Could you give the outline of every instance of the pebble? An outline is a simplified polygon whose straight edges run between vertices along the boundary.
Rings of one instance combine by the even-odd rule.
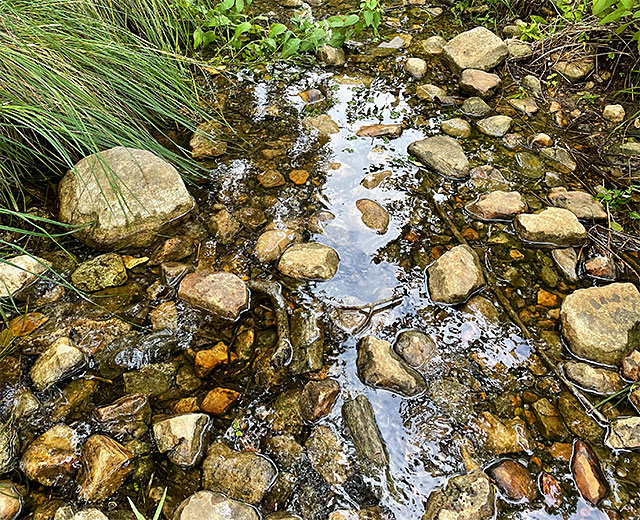
[[[151,411],[148,396],[141,394],[126,395],[115,401],[110,405],[101,407],[94,410],[93,415],[103,431],[109,434],[119,438],[130,436],[134,438],[140,438],[146,434],[151,417]]]
[[[534,445],[530,434],[524,421],[518,417],[508,420],[503,421],[493,414],[485,411],[473,422],[479,434],[480,439],[486,450],[494,454],[499,455],[510,453],[531,452]]]
[[[100,502],[110,497],[122,484],[133,470],[133,454],[116,441],[103,435],[92,435],[82,447],[81,458],[82,469],[78,476],[78,498],[85,502]]]
[[[225,209],[216,212],[207,222],[207,227],[218,243],[223,244],[231,244],[242,228],[240,222],[229,212]]]
[[[108,253],[94,258],[94,259],[81,263],[71,276],[74,286],[83,291],[90,292],[98,291],[110,287],[116,287],[124,284],[127,280],[128,276],[121,256],[114,253]]]
[[[542,148],[540,152],[545,158],[549,160],[554,167],[559,171],[563,173],[571,173],[575,171],[577,167],[576,163],[570,152],[563,148],[557,147]]]
[[[451,118],[453,119],[446,120],[441,123],[441,128],[444,133],[452,137],[466,138],[470,137],[472,131],[471,126],[466,120],[459,118]]]
[[[618,417],[609,422],[609,431],[605,440],[605,444],[610,448],[616,450],[616,449],[633,450],[640,448],[640,417],[636,416],[630,417]]]
[[[640,351],[634,350],[623,358],[622,362],[621,371],[623,377],[628,380],[635,381],[640,380]]]
[[[24,499],[22,495],[15,484],[9,480],[2,480],[0,483],[0,520],[16,520],[20,515],[22,511]]]
[[[79,450],[80,439],[72,428],[62,423],[51,428],[36,438],[27,448],[23,454],[20,463],[20,468],[28,478],[46,486],[61,486],[71,481],[80,467]]]
[[[419,100],[434,102],[434,101],[441,102],[446,98],[446,90],[438,86],[430,84],[424,84],[426,85],[421,85],[416,88],[416,94]]]
[[[389,462],[389,456],[375,419],[372,405],[365,395],[359,395],[354,399],[350,399],[345,401],[342,407],[342,416],[355,446],[356,452],[362,463],[366,465],[372,465],[378,468],[383,468],[387,466]]]
[[[254,253],[259,262],[266,263],[277,261],[289,245],[296,242],[300,242],[302,238],[298,232],[288,229],[274,229],[266,231],[259,236],[255,246]]]
[[[530,143],[530,144],[539,148],[545,148],[553,146],[553,140],[548,134],[544,133],[538,133],[532,137]]]
[[[540,476],[539,482],[545,505],[552,510],[558,509],[563,504],[563,493],[559,483],[554,477],[543,471]]]
[[[444,56],[452,66],[455,72],[462,71],[466,69],[477,69],[485,71],[489,71],[497,66],[506,59],[508,52],[507,46],[503,40],[485,27],[480,26],[459,34],[452,39],[448,41],[444,48]]]
[[[240,501],[231,499],[221,494],[205,490],[201,490],[190,496],[181,503],[176,510],[173,516],[173,520],[259,520],[260,517],[254,508]]]
[[[321,135],[328,135],[340,132],[338,124],[327,114],[319,114],[321,115],[307,117],[303,122],[303,126],[314,129]]]
[[[315,426],[305,444],[306,451],[314,470],[321,475],[330,486],[343,486],[348,480],[353,472],[353,468],[349,460],[344,444],[330,427],[326,426]]]
[[[608,486],[601,468],[599,460],[589,445],[579,439],[574,442],[573,451],[571,462],[571,469],[573,477],[579,492],[588,502],[595,506],[608,494]]]
[[[249,293],[244,281],[232,273],[222,272],[214,272],[206,270],[199,270],[194,273],[185,276],[179,286],[178,297],[191,305],[205,309],[216,317],[233,321],[249,306]]]
[[[193,134],[190,140],[189,145],[191,149],[191,156],[195,159],[208,159],[218,157],[224,154],[227,150],[227,142],[219,138],[224,130],[224,126],[216,121],[202,122]]]
[[[404,65],[405,71],[411,76],[415,79],[420,79],[425,76],[427,69],[427,64],[423,59],[414,57],[407,59]]]
[[[563,441],[570,435],[558,410],[550,400],[543,398],[533,402],[532,407],[535,414],[537,428],[545,439],[553,441]]]
[[[552,65],[552,70],[564,76],[569,82],[574,83],[581,81],[587,77],[595,68],[595,60],[592,58],[583,58],[570,61],[558,61]]]
[[[396,339],[393,346],[398,355],[411,366],[419,371],[424,372],[439,354],[437,346],[433,339],[421,331],[415,330],[408,330],[400,333]]]
[[[469,162],[460,144],[454,139],[450,137],[440,136],[436,136],[413,142],[408,147],[409,154],[417,158],[420,162],[443,176],[458,179],[466,178],[469,173]]]
[[[538,494],[536,485],[528,470],[521,464],[508,458],[488,467],[486,472],[492,480],[494,480],[499,488],[508,500],[520,503],[531,503],[537,498]]]
[[[30,377],[34,386],[38,391],[42,391],[78,372],[85,367],[87,360],[83,352],[74,346],[68,337],[61,337],[54,341],[38,358],[34,364],[30,372]]]
[[[168,301],[160,304],[149,312],[149,318],[154,331],[158,331],[167,329],[169,330],[176,331],[178,327],[178,313],[176,303],[172,301]]]
[[[441,36],[435,35],[437,36],[432,36],[421,42],[420,41],[420,46],[424,53],[431,56],[437,56],[442,55],[444,46],[446,45],[446,40]]]
[[[553,249],[551,253],[552,257],[560,271],[569,282],[578,282],[577,267],[578,258],[575,249],[571,248],[566,248],[562,249]]]
[[[377,137],[398,138],[402,133],[402,126],[395,124],[375,124],[361,127],[356,133],[357,136],[362,137]]]
[[[201,409],[205,412],[215,416],[220,416],[224,415],[234,402],[240,397],[240,393],[232,389],[222,388],[217,387],[208,392],[201,404]]]
[[[608,121],[615,124],[620,124],[626,119],[626,115],[625,110],[623,106],[618,104],[611,105],[607,105],[603,110],[603,117]]]
[[[380,234],[384,234],[387,232],[390,220],[389,213],[375,201],[368,199],[360,199],[356,201],[356,208],[360,211],[362,222],[368,227],[376,231]]]
[[[539,108],[534,98],[517,98],[509,100],[509,104],[515,109],[527,116],[533,116],[538,112]]]
[[[257,178],[259,183],[265,188],[272,188],[282,186],[286,184],[286,180],[282,174],[276,170],[270,169],[265,171],[258,173]]]
[[[335,47],[330,45],[323,45],[317,50],[316,55],[319,60],[327,65],[336,66],[342,66],[346,63],[346,59],[345,54],[342,48]]]
[[[318,243],[306,243],[302,244],[294,244],[287,248],[280,258],[278,265],[278,269],[282,274],[296,279],[307,280],[318,280],[325,281],[331,279],[336,273],[338,269],[339,259],[337,252],[331,247]]]
[[[510,130],[512,123],[512,118],[501,115],[496,115],[481,120],[476,123],[479,129],[483,134],[494,137],[503,137]]]
[[[522,196],[519,192],[507,192],[498,190],[481,195],[476,201],[466,206],[466,210],[474,216],[481,219],[490,220],[509,220],[513,218],[517,215],[527,211],[528,207]]]
[[[303,418],[308,421],[316,421],[329,414],[331,411],[340,391],[340,386],[338,382],[332,379],[327,379],[319,381],[309,381],[305,386],[300,396],[300,412]]]
[[[470,473],[450,478],[444,488],[432,491],[426,503],[426,510],[421,520],[442,520],[446,519],[473,520],[488,520],[495,517],[495,496],[492,484],[487,476],[481,470],[475,470]]]
[[[471,97],[464,101],[461,107],[461,112],[466,115],[471,117],[478,118],[485,117],[493,111],[491,107],[482,99],[479,97]]]
[[[587,363],[568,361],[563,366],[566,377],[578,386],[589,392],[607,396],[612,395],[622,390],[624,384],[617,372],[592,366]]]
[[[566,209],[575,214],[577,218],[581,219],[596,220],[606,220],[608,216],[602,204],[594,198],[591,194],[580,191],[569,191],[563,187],[557,187],[550,190],[549,199],[554,206]]]
[[[368,189],[374,189],[380,185],[383,181],[392,175],[392,172],[389,170],[384,170],[386,171],[373,172],[369,174],[361,181],[361,185]]]
[[[184,468],[192,467],[200,461],[207,446],[210,422],[209,417],[202,413],[188,413],[162,419],[153,424],[153,435],[159,452],[167,455],[170,461]]]

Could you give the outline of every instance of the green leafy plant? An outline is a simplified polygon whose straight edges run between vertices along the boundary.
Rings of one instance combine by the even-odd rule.
[[[162,510],[166,497],[167,493],[167,489],[166,487],[153,515],[152,520],[158,520],[162,512]],[[138,510],[132,501],[128,496],[127,498],[131,508],[137,520],[147,520],[143,514]]]
[[[601,188],[599,192],[596,195],[596,199],[602,201],[609,210],[609,208],[620,211],[626,210],[627,215],[634,220],[640,220],[640,213],[634,210],[629,209],[628,205],[632,200],[633,193],[640,193],[640,185],[633,184],[624,190],[618,189],[609,189]],[[619,223],[610,218],[609,227],[615,231],[622,231],[623,229]]]
[[[617,34],[622,34],[628,31],[632,31],[631,39],[637,42],[639,51],[640,51],[640,28],[639,24],[640,14],[640,0],[594,0],[593,7],[593,14],[600,17],[600,24],[618,24],[616,31]]]

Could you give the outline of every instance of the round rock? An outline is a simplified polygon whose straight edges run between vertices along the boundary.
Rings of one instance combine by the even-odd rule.
[[[462,33],[450,40],[444,47],[444,55],[447,60],[452,66],[456,72],[466,69],[476,69],[484,71],[488,71],[494,68],[504,61],[508,55],[508,50],[507,46],[503,40],[487,28],[480,26]]]
[[[512,122],[512,118],[502,115],[496,115],[478,121],[477,125],[479,129],[483,134],[494,137],[502,137],[510,130]]]
[[[178,294],[179,298],[197,307],[203,308],[217,317],[228,320],[235,320],[243,310],[249,306],[249,293],[244,281],[234,274],[223,272],[213,272],[205,270],[199,270],[194,273],[187,275],[181,282]]]
[[[331,247],[318,243],[307,243],[303,244],[295,244],[286,249],[282,255],[278,264],[278,269],[282,274],[296,279],[307,280],[330,280],[336,273],[338,268],[339,260],[337,252]]]
[[[441,123],[441,128],[443,132],[452,137],[467,138],[471,135],[471,126],[466,120],[459,118],[452,118]]]
[[[368,227],[376,231],[380,234],[386,233],[388,229],[390,218],[388,212],[376,202],[369,199],[360,199],[356,201],[356,207],[361,213],[362,222]]]

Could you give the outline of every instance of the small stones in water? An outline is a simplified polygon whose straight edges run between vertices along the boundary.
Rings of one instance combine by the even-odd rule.
[[[270,169],[265,171],[258,173],[257,178],[259,183],[265,188],[272,188],[282,186],[286,184],[284,176],[278,171],[273,169]]]
[[[619,417],[612,420],[609,425],[609,431],[605,440],[605,444],[612,449],[617,449],[634,450],[640,448],[640,417],[635,416],[631,417]]]
[[[25,451],[20,462],[20,469],[31,479],[45,486],[60,486],[65,484],[73,478],[80,466],[79,451],[79,439],[74,430],[66,425],[60,424],[53,427],[35,439]]]
[[[307,280],[330,280],[336,273],[338,268],[339,260],[338,255],[334,249],[328,246],[318,243],[306,243],[302,244],[295,244],[286,249],[279,260],[278,269],[282,274],[296,279]]]
[[[377,137],[398,138],[402,133],[402,126],[395,124],[375,124],[361,127],[356,133],[357,136],[362,137]]]
[[[481,195],[477,201],[466,206],[466,210],[474,216],[481,219],[492,220],[496,219],[501,220],[505,219],[509,220],[519,214],[526,212],[528,207],[522,196],[519,192],[507,192],[498,190]]]
[[[476,290],[484,285],[485,281],[479,258],[473,249],[467,245],[459,245],[446,252],[428,268],[428,278],[429,292],[432,300],[439,303],[452,304],[462,303]]]
[[[425,74],[427,70],[427,64],[423,59],[414,57],[407,59],[404,65],[406,72],[415,79],[421,79]]]
[[[540,152],[557,170],[563,173],[571,173],[575,171],[577,167],[577,165],[572,155],[568,151],[563,148],[557,147],[542,148]]]
[[[305,386],[300,397],[300,413],[305,420],[312,421],[316,421],[329,414],[337,398],[340,391],[340,386],[338,382],[332,379],[327,379],[319,381],[309,381]]]
[[[444,133],[452,137],[467,138],[471,135],[471,126],[466,120],[459,118],[452,118],[441,123],[441,128]]]
[[[321,115],[307,117],[303,122],[303,125],[307,128],[312,128],[318,131],[319,134],[324,134],[325,135],[337,133],[339,132],[339,128],[337,124],[329,115],[325,114],[319,114]]]
[[[316,426],[311,433],[305,445],[313,469],[321,475],[330,486],[340,486],[344,485],[353,473],[353,469],[350,463],[342,442],[338,438],[332,429],[327,426]]]
[[[22,511],[23,503],[24,499],[14,483],[8,480],[2,480],[0,483],[0,520],[16,520]]]
[[[292,170],[289,174],[289,179],[296,185],[302,185],[306,183],[309,177],[308,171],[299,169],[297,170]]]
[[[199,270],[194,273],[187,275],[181,282],[178,293],[178,297],[194,306],[203,308],[219,318],[230,320],[235,320],[249,305],[249,293],[245,283],[240,278],[233,274],[224,272],[213,272],[205,270]]]
[[[130,436],[136,438],[142,437],[148,430],[148,424],[151,418],[151,410],[148,397],[143,394],[134,394],[124,396],[114,402],[110,405],[99,408],[94,411],[94,416],[101,427],[103,431],[118,437]]]
[[[116,287],[124,284],[127,280],[128,276],[121,256],[115,253],[107,253],[79,265],[71,276],[72,282],[78,289],[89,292],[95,292],[110,287]]]
[[[607,219],[607,214],[602,204],[598,201],[589,193],[578,191],[567,191],[567,189],[562,187],[557,187],[552,189],[549,195],[549,199],[554,206],[566,209],[575,214],[578,219],[599,220]]]
[[[229,362],[230,356],[228,348],[223,342],[219,342],[213,348],[197,351],[195,358],[195,373],[200,378],[204,378],[219,365],[227,364]]]
[[[528,470],[518,462],[508,459],[499,462],[489,467],[486,472],[495,482],[508,499],[512,501],[529,503],[534,501],[538,494],[536,485]]]
[[[188,413],[159,420],[153,424],[153,433],[159,451],[166,454],[173,463],[183,467],[191,467],[199,462],[207,445],[209,425],[209,417],[202,413]]]
[[[218,243],[223,244],[231,244],[242,228],[240,222],[230,213],[225,209],[216,212],[209,220],[207,224],[210,231]]]
[[[446,44],[446,40],[442,36],[436,35],[437,36],[432,36],[421,42],[420,41],[420,46],[424,53],[430,56],[437,56],[441,55]]]
[[[63,380],[82,369],[86,363],[86,358],[83,352],[74,346],[69,338],[63,337],[53,342],[38,358],[34,364],[30,372],[30,377],[35,388],[39,391],[43,391],[52,385]]]
[[[215,121],[201,123],[190,139],[189,145],[191,149],[191,154],[194,159],[205,159],[214,158],[223,155],[227,150],[227,142],[219,138],[224,128],[223,125]]]
[[[530,144],[539,148],[544,148],[551,147],[553,143],[552,137],[545,133],[539,133],[531,137]]]
[[[278,260],[287,247],[293,243],[301,240],[300,234],[293,230],[283,229],[274,229],[263,232],[258,238],[254,252],[255,256],[259,261],[264,263],[271,262]]]
[[[201,405],[201,409],[205,412],[215,416],[222,416],[240,396],[240,393],[232,389],[222,388],[218,387],[209,391]]]
[[[622,376],[626,379],[633,381],[637,381],[640,380],[640,351],[634,350],[626,356],[624,358],[622,361],[621,370]]]
[[[509,116],[497,115],[480,120],[477,124],[478,128],[483,134],[494,137],[502,137],[511,129],[512,120]]]
[[[316,54],[318,60],[328,65],[337,66],[343,66],[346,62],[345,54],[342,48],[338,48],[330,45],[322,45],[318,50]]]
[[[302,100],[309,105],[321,102],[325,100],[326,98],[322,91],[316,88],[312,88],[307,90],[300,93],[299,95]]]
[[[158,331],[166,329],[174,331],[178,329],[178,311],[175,302],[171,301],[167,301],[160,304],[149,313],[149,317],[154,331]]]
[[[446,90],[438,86],[430,84],[424,84],[426,85],[421,85],[416,88],[416,95],[419,99],[423,101],[436,102],[443,102],[446,98]]]
[[[408,147],[409,154],[413,155],[423,164],[444,176],[459,179],[466,178],[469,173],[469,162],[460,144],[455,140],[450,137],[440,136],[436,136],[411,143]]]
[[[536,423],[537,428],[545,439],[556,441],[563,441],[570,435],[557,409],[552,402],[547,399],[543,398],[537,400],[532,404],[532,408],[535,415]]]
[[[479,97],[472,97],[465,100],[462,105],[461,110],[462,113],[470,117],[478,118],[486,116],[492,112],[492,108],[482,99]]]
[[[380,185],[383,181],[392,175],[392,172],[389,170],[383,170],[385,171],[373,172],[369,174],[361,181],[361,185],[368,189],[374,189]]]
[[[320,370],[323,365],[324,337],[320,321],[313,311],[303,308],[295,310],[290,320],[291,330],[291,340],[293,351],[293,356],[288,368],[290,375],[299,375]]]
[[[557,509],[562,505],[563,499],[563,492],[557,480],[552,476],[545,472],[541,472],[539,480],[540,488],[546,506],[553,510]]]
[[[388,212],[376,202],[369,199],[360,199],[356,201],[356,207],[361,213],[362,222],[368,227],[376,231],[380,234],[386,233],[388,229],[390,218]]]
[[[360,395],[353,399],[344,402],[342,409],[342,414],[356,449],[357,454],[365,465],[372,464],[379,468],[384,468],[389,462],[389,457],[384,443],[377,425],[371,404],[365,395]]]
[[[27,287],[37,280],[38,276],[47,270],[51,262],[27,254],[4,259],[0,266],[0,298],[11,297],[15,296],[20,290]]]
[[[612,105],[607,105],[603,110],[603,117],[608,121],[614,124],[618,124],[622,123],[626,119],[626,115],[625,110],[623,106],[618,104],[614,104]]]
[[[612,395],[620,391],[624,387],[624,383],[616,371],[591,366],[590,364],[582,362],[575,362],[571,361],[564,364],[563,368],[567,378],[580,387],[587,391],[602,395]]]
[[[197,492],[186,499],[179,505],[174,514],[173,520],[259,520],[259,516],[256,510],[252,507],[242,502],[227,497],[222,494],[205,490]]]
[[[421,520],[442,520],[446,519],[473,520],[488,520],[494,517],[495,511],[495,498],[494,489],[488,477],[479,469],[466,474],[451,478],[444,489],[438,489],[432,492],[427,501],[426,510]]]
[[[485,71],[489,71],[497,66],[505,60],[508,54],[508,50],[504,41],[492,32],[484,27],[480,26],[471,30],[461,33],[449,41],[444,47],[444,55],[447,60],[452,66],[456,72],[462,71],[465,69],[477,69]]]
[[[492,97],[500,87],[502,83],[500,77],[495,74],[489,73],[481,70],[467,69],[462,72],[460,79],[460,87],[464,93],[474,96],[478,96],[485,99]]]
[[[584,264],[584,268],[587,275],[599,279],[612,281],[616,279],[617,271],[615,262],[608,252],[603,254],[598,254],[586,260]]]
[[[598,458],[588,444],[581,440],[575,440],[573,447],[573,451],[571,461],[571,469],[574,480],[581,495],[590,503],[595,506],[605,497],[608,491],[608,486],[601,468]]]
[[[521,214],[516,217],[514,221],[514,227],[519,237],[526,242],[549,244],[559,246],[565,246],[581,244],[586,238],[586,230],[573,213],[565,209],[551,207],[553,208],[547,208],[536,214]]]

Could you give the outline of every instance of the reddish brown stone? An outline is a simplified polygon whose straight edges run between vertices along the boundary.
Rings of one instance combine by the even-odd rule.
[[[573,451],[571,463],[571,470],[578,489],[581,495],[589,502],[595,506],[605,497],[608,491],[608,486],[596,455],[590,447],[583,440],[576,440],[573,446]]]
[[[243,310],[247,309],[249,302],[249,293],[245,283],[240,278],[233,274],[224,272],[213,272],[205,270],[199,270],[194,273],[187,275],[181,282],[178,294],[179,298],[195,306],[200,307],[210,312],[217,317],[229,320],[235,320]]]
[[[402,133],[402,127],[399,125],[390,124],[390,125],[375,124],[361,127],[357,132],[356,136],[363,137],[384,137],[395,138],[399,137]]]
[[[556,479],[547,473],[543,472],[540,476],[539,481],[540,490],[544,498],[545,505],[551,509],[555,509],[559,508],[563,501],[562,491],[559,484]]]
[[[208,393],[201,405],[201,409],[205,412],[219,416],[223,415],[228,408],[239,398],[240,393],[231,389],[219,388],[215,388]]]
[[[532,502],[537,496],[537,489],[534,481],[529,472],[524,466],[517,462],[512,460],[507,459],[498,462],[487,469],[486,473],[495,481],[497,485],[506,496],[510,500],[518,502]]]
[[[330,379],[326,379],[321,381],[311,381],[306,384],[300,396],[300,411],[304,419],[311,421],[315,421],[327,415],[332,409],[340,390],[340,386],[337,381]]]
[[[222,342],[220,342],[210,349],[198,351],[195,357],[195,373],[200,378],[204,378],[219,365],[228,363],[229,357],[228,347]]]

